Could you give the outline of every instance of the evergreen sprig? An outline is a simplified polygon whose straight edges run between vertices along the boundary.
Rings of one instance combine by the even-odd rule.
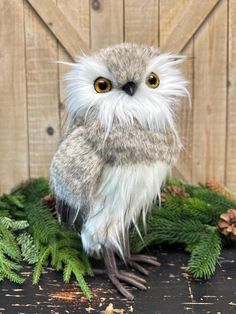
[[[170,193],[165,195],[166,199],[161,208],[155,206],[148,218],[147,225],[147,232],[141,240],[134,229],[132,235],[132,247],[134,252],[138,253],[147,246],[165,243],[176,243],[183,244],[187,252],[191,253],[188,265],[188,271],[194,278],[205,279],[210,278],[214,273],[217,262],[225,239],[220,233],[217,226],[219,220],[219,216],[229,208],[236,208],[236,202],[227,198],[219,193],[208,189],[202,185],[194,186],[186,184],[180,181],[167,181],[167,185],[182,187],[190,196],[184,197],[176,195],[174,196]],[[140,223],[140,230],[144,229]]]
[[[53,216],[47,204],[41,200],[50,193],[48,181],[42,178],[38,178],[27,182],[17,187],[9,194],[5,194],[0,197],[0,281],[6,278],[14,282],[21,283],[25,280],[18,273],[21,267],[21,261],[34,265],[33,283],[38,284],[44,267],[50,266],[63,273],[63,280],[68,283],[72,277],[76,279],[85,295],[90,299],[92,294],[84,278],[85,274],[92,275],[92,269],[89,261],[83,250],[81,241],[78,235],[61,227]],[[149,215],[147,221],[147,230],[140,224],[139,228],[144,236],[142,241],[134,228],[131,232],[132,246],[133,252],[138,253],[147,246],[163,243],[181,243],[190,255],[188,270],[193,277],[207,279],[213,274],[222,248],[226,241],[217,228],[219,216],[229,208],[236,208],[236,202],[228,199],[217,192],[208,189],[202,185],[194,186],[186,184],[178,180],[168,180],[166,185],[181,187],[189,196],[167,194],[161,208],[156,204]]]
[[[48,181],[42,178],[38,178],[27,182],[18,186],[9,194],[4,194],[0,199],[0,279],[7,278],[15,282],[22,283],[23,279],[12,271],[19,270],[21,261],[25,261],[30,264],[34,264],[33,283],[38,284],[42,271],[45,266],[51,266],[60,271],[64,271],[64,281],[69,282],[73,275],[89,300],[93,296],[84,278],[85,273],[92,275],[92,270],[88,259],[83,251],[81,242],[78,235],[65,229],[59,225],[57,221],[52,215],[49,209],[43,201],[43,197],[50,193]],[[16,230],[16,234],[11,233]]]
[[[24,283],[24,279],[15,271],[19,271],[21,268],[20,262],[21,260],[21,253],[19,248],[17,244],[14,232],[24,229],[29,225],[26,221],[16,221],[7,217],[0,216],[0,280],[6,278],[13,282],[18,283]]]
[[[212,227],[212,228],[203,233],[199,241],[193,245],[191,252],[191,257],[188,263],[188,270],[194,278],[199,278],[208,279],[213,274],[214,274],[219,255],[220,255],[222,243],[221,238],[218,231],[216,227]]]
[[[20,247],[23,260],[24,261],[28,262],[30,264],[34,264],[38,261],[39,255],[39,251],[34,242],[34,240],[32,236],[27,232],[23,232],[25,233],[21,233],[17,238],[17,242]]]
[[[74,275],[82,290],[89,300],[92,296],[92,294],[84,278],[85,273],[91,274],[91,268],[87,257],[83,251],[81,242],[79,236],[73,232],[66,230],[58,224],[57,220],[53,216],[42,200],[44,196],[50,193],[48,183],[45,179],[40,178],[33,181],[27,185],[21,187],[25,202],[24,208],[29,225],[29,229],[36,244],[39,249],[39,256],[34,268],[33,281],[34,285],[38,283],[44,266],[50,265],[58,270],[62,270],[69,267],[72,271],[63,277],[68,283],[73,275]]]

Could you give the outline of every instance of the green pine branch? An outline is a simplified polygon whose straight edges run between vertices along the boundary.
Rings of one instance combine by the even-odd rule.
[[[7,217],[2,217],[1,215],[0,220],[0,280],[6,278],[13,282],[18,283],[23,283],[25,279],[15,272],[21,269],[20,261],[21,263],[21,254],[20,250],[16,241],[16,236],[14,232],[27,228],[28,224],[26,221],[16,221]]]
[[[67,276],[63,278],[69,281],[73,273],[85,295],[90,299],[92,294],[83,277],[86,273],[91,275],[92,273],[91,267],[88,259],[84,254],[80,238],[76,234],[65,229],[59,225],[57,221],[52,215],[50,211],[42,201],[43,197],[49,193],[48,182],[44,179],[40,178],[32,181],[27,184],[20,187],[17,192],[21,191],[25,199],[24,210],[26,214],[26,217],[29,222],[29,230],[39,250],[37,261],[35,265],[33,277],[33,283],[38,284],[44,266],[50,265],[58,270],[63,270],[66,266],[71,269],[70,274],[67,270]],[[25,256],[30,253],[26,249]]]
[[[224,241],[219,232],[217,226],[220,214],[224,212],[229,208],[236,208],[236,202],[227,198],[219,193],[208,189],[202,185],[198,186],[194,186],[188,185],[180,181],[167,180],[167,184],[177,186],[183,188],[189,195],[189,197],[183,197],[179,195],[172,196],[171,193],[165,195],[166,200],[161,208],[155,205],[148,218],[147,223],[147,233],[144,232],[142,224],[139,227],[144,235],[141,240],[134,228],[131,234],[133,252],[138,253],[147,246],[163,243],[179,243],[185,245],[186,251],[190,253],[190,259],[188,265],[188,270],[194,278],[208,279],[214,273],[218,258],[221,251],[222,245],[229,241]]]
[[[39,257],[39,252],[38,248],[37,248],[33,238],[28,232],[23,232],[25,233],[21,233],[17,238],[17,242],[20,247],[22,256],[24,261],[28,262],[30,264],[34,264],[38,261]]]
[[[17,187],[9,194],[5,194],[0,197],[0,282],[6,278],[14,282],[22,283],[24,279],[18,274],[23,260],[34,265],[33,283],[38,284],[44,267],[50,266],[62,272],[64,281],[69,282],[72,278],[76,279],[85,295],[90,299],[92,294],[84,278],[85,274],[93,275],[91,265],[83,250],[81,240],[76,233],[66,230],[60,226],[51,213],[46,203],[41,200],[50,193],[48,181],[42,178],[29,181]],[[231,242],[221,236],[216,226],[218,222],[220,214],[224,212],[229,208],[236,208],[236,202],[228,199],[219,193],[209,190],[202,185],[192,186],[177,180],[167,179],[167,185],[177,186],[187,192],[190,196],[186,197],[178,195],[167,194],[165,202],[160,209],[158,204],[154,206],[147,220],[147,233],[140,222],[139,227],[143,236],[143,240],[140,239],[135,229],[131,230],[132,248],[136,254],[148,246],[163,243],[179,243],[184,245],[185,249],[190,255],[188,266],[188,271],[195,278],[202,278],[206,279],[213,275],[222,246]]]
[[[208,279],[214,274],[217,262],[221,251],[222,243],[221,238],[217,229],[213,228],[208,230],[207,232],[203,234],[200,240],[193,248],[191,253],[191,257],[188,263],[188,270],[194,278],[199,279]]]

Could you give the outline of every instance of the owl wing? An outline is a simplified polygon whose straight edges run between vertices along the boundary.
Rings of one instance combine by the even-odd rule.
[[[56,198],[56,205],[57,213],[59,221],[62,225],[71,229],[75,231],[80,232],[82,228],[84,222],[87,216],[88,211],[80,206],[79,208],[74,208],[58,198]]]
[[[102,173],[105,162],[101,155],[97,153],[95,148],[87,140],[86,134],[88,131],[82,126],[75,129],[62,140],[53,158],[50,170],[50,183],[52,191],[56,199],[56,204],[59,220],[62,224],[74,230],[79,231],[89,213],[91,207],[92,197],[91,197],[96,190]]]

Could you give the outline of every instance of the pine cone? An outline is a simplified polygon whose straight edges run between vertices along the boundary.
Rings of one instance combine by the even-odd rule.
[[[206,183],[206,187],[209,189],[214,191],[220,193],[226,197],[231,200],[236,200],[236,196],[233,194],[222,185],[221,184],[214,181],[207,181]]]
[[[50,195],[45,195],[47,196],[43,197],[43,200],[47,205],[51,212],[53,217],[57,217],[56,202],[55,196],[52,194],[48,194]]]
[[[227,212],[220,215],[220,219],[218,225],[220,232],[226,236],[228,238],[232,240],[236,240],[236,210],[234,209],[228,209]]]
[[[188,197],[189,195],[185,190],[184,188],[176,186],[172,185],[174,186],[167,186],[164,188],[163,189],[161,193],[161,202],[164,203],[169,195],[174,196],[184,197]]]

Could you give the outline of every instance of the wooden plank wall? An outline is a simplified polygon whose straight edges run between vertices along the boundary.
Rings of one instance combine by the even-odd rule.
[[[1,191],[6,191],[16,183],[29,177],[29,157],[27,111],[27,97],[25,65],[26,61],[25,50],[24,19],[24,10],[22,1],[10,1],[6,0],[0,2],[0,67],[1,71],[0,80],[0,187]]]
[[[55,60],[72,61],[72,55],[78,44],[78,52],[87,45],[93,51],[105,46],[126,41],[171,48],[170,39],[175,37],[175,28],[181,20],[186,9],[191,14],[191,4],[198,6],[195,0],[41,0],[39,12],[31,7],[40,5],[36,0],[1,0],[0,5],[0,66],[1,70],[0,83],[0,192],[7,191],[17,183],[30,177],[47,176],[51,159],[59,138],[65,109],[62,77],[68,70],[67,66],[55,64]],[[189,88],[192,101],[192,109],[188,104],[187,100],[183,100],[183,106],[179,113],[178,127],[184,145],[184,149],[177,164],[178,172],[189,182],[216,180],[236,190],[236,26],[236,0],[208,0],[206,7],[201,4],[201,11],[207,16],[199,28],[194,20],[193,34],[182,52],[187,58],[182,67],[185,76],[190,83]],[[63,43],[66,29],[70,30],[67,43]],[[53,16],[52,7],[60,9]],[[207,7],[213,7],[210,11]]]

